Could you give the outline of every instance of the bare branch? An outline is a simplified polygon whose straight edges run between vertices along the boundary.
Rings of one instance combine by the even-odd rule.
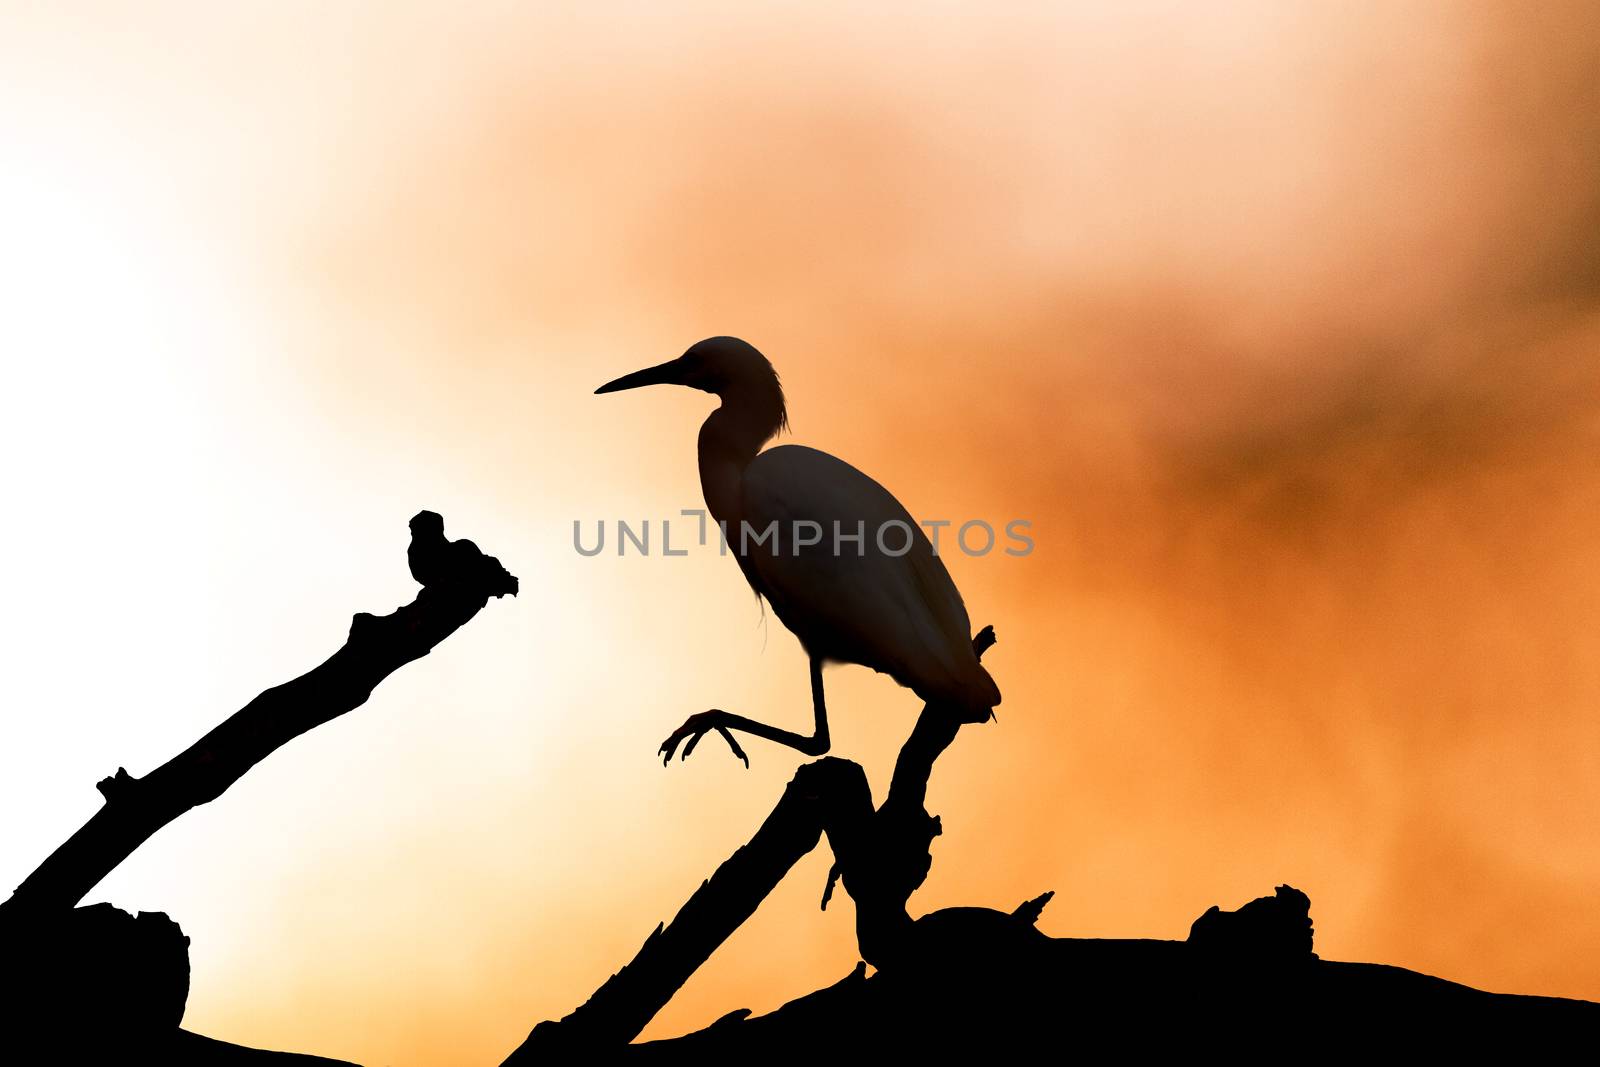
[[[441,522],[436,543],[423,544],[425,562],[433,565],[416,600],[385,616],[355,615],[345,644],[323,663],[298,678],[265,691],[186,750],[141,779],[122,770],[98,783],[105,805],[35,870],[0,908],[8,911],[70,908],[157,831],[192,808],[216,799],[248,770],[290,740],[363,704],[378,684],[402,666],[424,656],[478,613],[490,597],[516,592],[516,580],[467,541],[443,542]],[[418,540],[412,541],[412,564],[415,573]],[[437,565],[428,549],[444,559]]]
[[[769,816],[750,842],[738,849],[689,899],[670,924],[657,927],[630,963],[605,982],[585,1004],[559,1022],[541,1022],[503,1066],[520,1067],[543,1058],[632,1041],[693,973],[754,911],[781,879],[826,833],[838,873],[856,904],[858,944],[865,960],[879,966],[896,953],[912,924],[905,905],[932,865],[928,847],[940,824],[923,809],[927,780],[936,759],[954,739],[961,723],[944,709],[927,704],[900,754],[888,798],[875,812],[865,771],[852,761],[829,757],[800,767]],[[986,626],[973,641],[980,657],[994,642],[994,630]],[[831,872],[823,903],[825,907],[836,875]]]

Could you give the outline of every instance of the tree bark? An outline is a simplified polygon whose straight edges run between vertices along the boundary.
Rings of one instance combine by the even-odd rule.
[[[377,685],[402,666],[424,656],[478,613],[499,590],[475,576],[422,589],[414,601],[381,618],[365,613],[354,615],[346,644],[308,673],[264,692],[180,754],[142,778],[130,777],[124,769],[98,783],[106,803],[18,887],[0,911],[15,913],[40,909],[69,909],[154,833],[192,808],[216,799],[248,770],[290,740],[363,704]]]

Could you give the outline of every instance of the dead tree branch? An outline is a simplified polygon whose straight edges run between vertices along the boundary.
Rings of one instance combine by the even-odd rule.
[[[516,591],[516,580],[467,541],[444,542],[440,523],[436,542],[422,542],[417,523],[431,512],[413,519],[412,570],[417,573],[419,547],[427,567],[424,587],[414,601],[385,616],[355,615],[345,644],[321,664],[300,677],[267,690],[177,756],[140,779],[121,769],[98,784],[106,803],[21,884],[1,908],[11,912],[70,908],[153,834],[194,807],[216,799],[251,768],[288,741],[363,704],[380,682],[404,665],[422,657],[477,614],[490,597]]]
[[[631,1042],[686,981],[755,910],[788,871],[826,835],[839,873],[856,906],[858,943],[864,959],[880,968],[892,961],[912,923],[905,907],[911,895],[924,881],[931,865],[930,845],[941,826],[924,808],[928,779],[935,761],[955,738],[961,724],[943,708],[925,704],[913,732],[899,754],[889,794],[875,812],[865,771],[852,761],[829,757],[800,767],[762,827],[693,894],[669,925],[659,926],[631,961],[604,983],[587,1002],[559,1022],[541,1022],[503,1067],[526,1067],[546,1056]],[[996,641],[992,627],[985,627],[973,640],[979,657]]]

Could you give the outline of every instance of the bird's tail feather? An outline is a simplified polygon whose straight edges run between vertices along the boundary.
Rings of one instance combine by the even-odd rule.
[[[1002,702],[1002,696],[998,687],[993,678],[982,664],[978,662],[974,675],[964,687],[962,706],[967,710],[962,721],[978,723],[985,722],[993,717],[993,709]]]
[[[992,677],[981,664],[975,663],[963,678],[951,680],[935,692],[918,691],[925,701],[947,707],[962,723],[983,723],[994,717],[992,709],[1001,703],[1001,694]]]

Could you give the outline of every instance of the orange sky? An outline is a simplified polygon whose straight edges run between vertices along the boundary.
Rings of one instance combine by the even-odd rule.
[[[798,727],[808,712],[804,657],[724,558],[580,559],[570,546],[572,519],[656,517],[699,504],[692,440],[709,400],[682,389],[593,398],[593,386],[719,332],[755,341],[784,374],[795,440],[829,449],[880,478],[920,517],[1033,520],[1033,555],[950,560],[974,620],[1001,632],[988,662],[1007,695],[999,724],[968,730],[939,765],[929,803],[947,827],[918,906],[1015,903],[1052,888],[1051,934],[1176,937],[1212,902],[1232,906],[1287,880],[1310,893],[1323,956],[1391,962],[1498,990],[1600,997],[1600,830],[1600,562],[1600,28],[1585,5],[1329,4],[1039,6],[1003,16],[948,4],[862,13],[816,5],[422,6],[158,5],[137,15],[8,4],[0,50],[0,344],[11,355],[5,415],[8,585],[3,879],[13,885],[96,807],[93,781],[120,765],[144,773],[255,694],[317,663],[341,641],[350,614],[408,600],[405,519],[424,506],[507,561],[525,588],[382,687],[366,707],[295,743],[143,849],[90,897],[173,914],[194,940],[190,1027],[229,1040],[397,1065],[498,1062],[537,1021],[572,1009],[757,826],[797,764],[794,754],[754,742],[749,773],[713,743],[665,772],[651,754],[686,713],[717,705]],[[650,1034],[681,1033],[739,1006],[765,1010],[846,973],[855,960],[849,903],[817,913],[828,856],[810,856],[658,1019]],[[885,678],[847,667],[828,676],[836,753],[861,760],[880,791],[917,704]]]

